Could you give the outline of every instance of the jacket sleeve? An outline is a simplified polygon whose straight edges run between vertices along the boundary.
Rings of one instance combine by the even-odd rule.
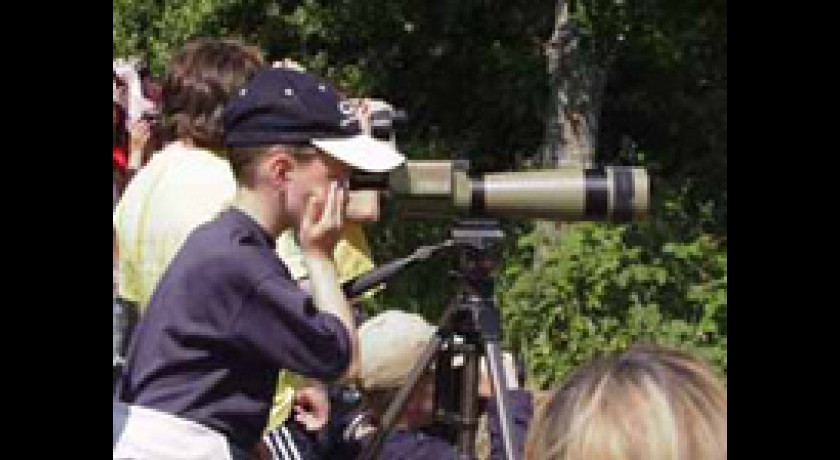
[[[279,367],[305,376],[322,380],[332,380],[339,377],[350,363],[350,338],[348,332],[337,317],[320,311],[314,307],[310,296],[303,291],[291,280],[278,275],[268,277],[260,282],[249,298],[244,301],[235,321],[234,333],[238,341],[251,353],[256,353]]]

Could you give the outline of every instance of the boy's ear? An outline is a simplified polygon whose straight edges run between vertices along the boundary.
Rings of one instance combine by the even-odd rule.
[[[265,165],[264,166],[272,184],[277,186],[284,187],[289,178],[289,173],[293,166],[293,159],[289,153],[281,147],[274,147],[267,156]]]

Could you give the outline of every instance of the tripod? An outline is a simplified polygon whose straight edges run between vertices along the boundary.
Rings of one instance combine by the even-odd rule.
[[[458,248],[460,269],[458,276],[461,285],[457,296],[444,312],[437,331],[410,372],[406,383],[397,393],[383,416],[380,427],[360,457],[364,460],[374,460],[385,439],[421,378],[437,357],[436,417],[443,422],[455,425],[457,429],[456,451],[459,459],[475,460],[475,437],[478,421],[479,357],[483,354],[487,360],[495,402],[498,408],[503,446],[506,460],[517,460],[520,454],[513,449],[510,426],[511,422],[506,391],[506,378],[500,350],[502,335],[500,316],[493,297],[494,283],[490,273],[496,264],[493,252],[495,244],[504,238],[504,234],[495,221],[471,219],[460,222],[452,232],[452,239],[443,245]],[[458,410],[454,413],[438,406],[438,402],[445,401],[451,394],[440,384],[453,374],[447,370],[455,354],[462,355],[464,359],[455,404]],[[451,399],[445,406],[453,406]]]

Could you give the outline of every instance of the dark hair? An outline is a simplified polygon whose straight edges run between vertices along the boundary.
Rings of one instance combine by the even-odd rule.
[[[229,148],[226,155],[237,183],[249,184],[253,184],[254,168],[255,160],[267,152],[272,147],[268,146],[254,146],[256,147]]]
[[[255,180],[257,159],[274,148],[281,147],[298,161],[305,162],[310,160],[315,157],[314,151],[318,151],[312,145],[273,144],[275,145],[270,145],[247,147],[234,147],[227,150],[226,155],[237,183],[247,185],[253,185]]]
[[[200,38],[188,42],[172,59],[162,86],[164,126],[170,138],[190,138],[196,146],[211,149],[221,149],[223,144],[222,127],[222,111],[229,97],[246,83],[256,70],[264,64],[260,51],[256,48],[231,39]]]

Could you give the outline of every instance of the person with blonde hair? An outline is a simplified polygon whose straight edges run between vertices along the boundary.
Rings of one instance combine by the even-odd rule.
[[[705,362],[685,352],[656,345],[635,345],[625,352],[593,362],[580,368],[552,395],[533,420],[525,450],[525,460],[548,460],[585,459],[714,460],[727,458],[727,395],[725,387]]]

